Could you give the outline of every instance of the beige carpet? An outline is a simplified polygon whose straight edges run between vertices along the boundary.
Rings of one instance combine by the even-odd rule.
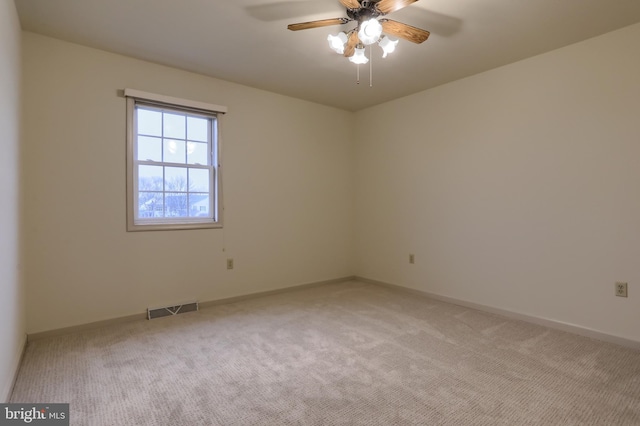
[[[70,402],[72,425],[531,425],[640,425],[640,352],[546,328],[512,320],[370,284],[352,282],[312,288],[230,304],[173,317],[131,323],[29,343],[11,402]]]

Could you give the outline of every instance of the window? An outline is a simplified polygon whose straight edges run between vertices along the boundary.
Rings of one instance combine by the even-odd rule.
[[[126,88],[128,129],[127,146],[127,197],[127,227],[128,231],[175,229],[187,229],[221,227],[220,159],[219,154],[218,115],[227,111],[225,107],[146,93]]]

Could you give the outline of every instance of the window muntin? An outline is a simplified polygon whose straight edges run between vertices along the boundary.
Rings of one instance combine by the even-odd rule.
[[[219,162],[218,121],[217,114],[179,106],[128,98],[129,120],[129,195],[128,230],[177,229],[220,227],[219,208]]]

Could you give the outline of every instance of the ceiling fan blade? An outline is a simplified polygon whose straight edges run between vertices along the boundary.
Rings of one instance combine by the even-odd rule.
[[[294,31],[302,30],[321,27],[328,26],[336,25],[345,24],[351,20],[347,18],[334,18],[332,19],[327,19],[308,22],[299,23],[293,24],[288,25],[287,29]]]
[[[419,0],[380,0],[377,4],[377,9],[384,14],[387,14],[401,9],[414,3]]]
[[[414,27],[410,25],[387,19],[381,19],[380,22],[384,32],[418,44],[426,41],[430,34],[430,32],[425,30]]]
[[[359,42],[357,31],[352,31],[349,35],[349,36],[348,40],[344,49],[344,56],[346,57],[350,57],[354,55],[356,46]]]
[[[358,0],[339,0],[341,4],[345,7],[349,9],[356,9],[360,8],[360,4],[359,4]]]

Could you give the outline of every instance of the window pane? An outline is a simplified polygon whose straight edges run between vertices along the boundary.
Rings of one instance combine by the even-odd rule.
[[[185,124],[185,115],[181,115],[168,113],[164,113],[164,137],[182,139],[186,139]]]
[[[169,167],[165,167],[165,191],[184,192],[188,191],[187,182],[187,168]],[[185,207],[186,205],[186,199],[185,201]]]
[[[133,125],[133,131],[127,133],[127,162],[130,167],[127,174],[127,200],[134,202],[127,216],[127,231],[220,227],[217,214],[219,209],[217,173],[218,160],[217,121],[215,113],[193,111],[179,104],[154,103],[131,97],[127,102],[127,126]]]
[[[208,143],[187,142],[187,153],[188,157],[187,162],[189,164],[194,164],[209,165],[208,156]]]
[[[187,194],[173,193],[165,193],[165,215],[168,217],[188,217],[187,198]]]
[[[209,206],[210,208],[209,193],[189,193],[189,216],[194,217],[210,217]]]
[[[163,191],[163,167],[161,166],[140,165],[138,168],[138,191]]]
[[[208,119],[193,117],[187,117],[187,139],[194,141],[208,142]]]
[[[162,113],[158,111],[149,110],[138,108],[137,111],[137,133],[139,134],[157,136],[162,136]]]
[[[159,138],[151,137],[139,136],[137,140],[138,148],[138,155],[137,159],[141,161],[162,161],[162,140]]]
[[[209,169],[189,169],[189,191],[205,192],[209,191]]]
[[[164,216],[163,209],[163,197],[162,193],[156,192],[139,192],[138,205],[138,218],[151,218],[162,217]]]
[[[185,141],[176,140],[170,139],[164,139],[164,162],[170,162],[184,164],[186,163],[185,155],[186,157]]]

